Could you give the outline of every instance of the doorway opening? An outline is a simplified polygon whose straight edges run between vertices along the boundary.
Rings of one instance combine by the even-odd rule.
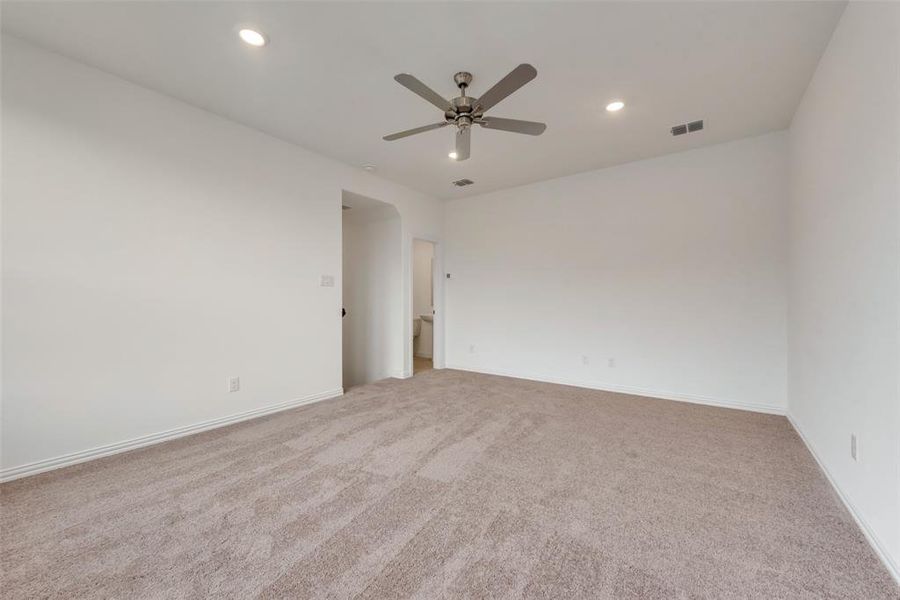
[[[402,331],[402,293],[401,221],[399,213],[393,205],[350,192],[344,191],[342,195],[342,300],[343,304],[342,333],[343,385],[345,390],[395,375],[403,360],[403,350],[398,332]]]
[[[434,290],[435,244],[426,240],[414,239],[412,250],[413,258],[412,263],[413,311],[412,335],[413,359],[413,375],[433,369],[435,339],[434,333],[435,297]]]

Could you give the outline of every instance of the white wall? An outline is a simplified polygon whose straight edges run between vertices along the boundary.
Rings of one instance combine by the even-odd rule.
[[[411,235],[440,236],[441,209],[437,201],[364,172],[343,165],[8,36],[2,38],[3,349],[2,475],[7,477],[47,466],[55,458],[193,425],[293,400],[339,392],[341,385],[341,189],[351,190],[396,205],[402,218],[403,262],[410,261]],[[409,268],[404,268],[399,341],[404,353],[411,319]],[[239,374],[243,389],[237,394],[225,394],[225,377]],[[321,274],[335,275],[334,288],[319,287]]]
[[[346,388],[402,374],[404,339],[396,334],[401,331],[402,299],[401,229],[399,215],[391,206],[389,211],[378,209],[352,209],[343,213],[343,305],[348,312],[343,321],[343,381]]]
[[[434,247],[432,243],[422,240],[413,240],[413,318],[432,314],[433,305],[432,290]],[[416,356],[431,358],[433,347],[433,324],[423,321],[421,325],[421,332],[414,349]]]
[[[445,211],[446,270],[453,277],[447,284],[447,366],[659,396],[779,411],[786,406],[786,301],[785,297],[786,135],[782,132],[450,202]]]
[[[795,115],[790,131],[791,197],[790,212],[789,359],[789,412],[794,422],[899,578],[900,556],[900,4],[850,2]],[[850,433],[858,435],[859,461],[850,459]]]

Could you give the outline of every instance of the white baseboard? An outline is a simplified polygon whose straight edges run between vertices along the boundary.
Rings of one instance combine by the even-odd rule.
[[[678,393],[654,389],[629,386],[592,381],[582,381],[571,379],[540,375],[528,374],[470,367],[458,365],[447,365],[446,368],[451,369],[537,381],[632,395],[720,407],[737,409],[768,414],[785,415],[787,410],[782,406],[757,403],[751,403],[691,394]]]
[[[804,433],[799,424],[789,412],[787,418],[816,461],[831,485],[863,533],[870,545],[881,560],[897,583],[900,584],[900,568],[892,559],[885,549],[884,545],[853,504],[849,497],[841,488],[821,458],[811,441]]]
[[[231,415],[140,437],[23,465],[0,470],[0,482],[5,482],[80,463],[124,452],[247,420],[336,397],[343,395],[343,388],[340,388],[265,407]]]

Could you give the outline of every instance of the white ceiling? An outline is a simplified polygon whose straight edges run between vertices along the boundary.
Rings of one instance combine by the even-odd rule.
[[[4,30],[187,102],[352,165],[375,164],[379,175],[441,198],[465,196],[786,128],[844,7],[844,2],[481,3],[467,2],[436,3],[164,2],[6,2],[1,3]],[[411,72],[446,97],[456,95],[451,75],[462,69],[475,74],[469,94],[477,96],[522,61],[536,66],[538,77],[490,111],[489,115],[547,122],[549,128],[540,138],[482,129],[473,130],[472,159],[457,164],[446,157],[453,144],[453,131],[447,128],[392,142],[381,141],[385,134],[441,120],[439,111],[392,80],[395,73]],[[270,36],[270,44],[261,50],[241,43],[235,33],[239,24],[257,27]],[[704,132],[671,138],[669,126],[700,118],[707,120]],[[623,99],[628,105],[618,114],[607,113],[603,107],[613,99]],[[450,181],[466,176],[476,185],[455,189]]]

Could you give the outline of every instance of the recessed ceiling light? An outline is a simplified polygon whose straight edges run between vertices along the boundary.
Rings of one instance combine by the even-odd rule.
[[[367,171],[368,172],[373,172],[376,170],[376,166],[372,164],[365,164],[363,165],[362,166],[363,170]]]
[[[610,112],[616,112],[620,110],[625,106],[624,102],[620,101],[613,101],[606,106],[606,110]]]
[[[263,34],[256,30],[244,28],[239,31],[240,38],[247,44],[257,47],[261,47],[267,44],[267,39]]]
[[[449,153],[448,156],[451,159],[456,160],[458,155],[457,154],[455,151]]]

